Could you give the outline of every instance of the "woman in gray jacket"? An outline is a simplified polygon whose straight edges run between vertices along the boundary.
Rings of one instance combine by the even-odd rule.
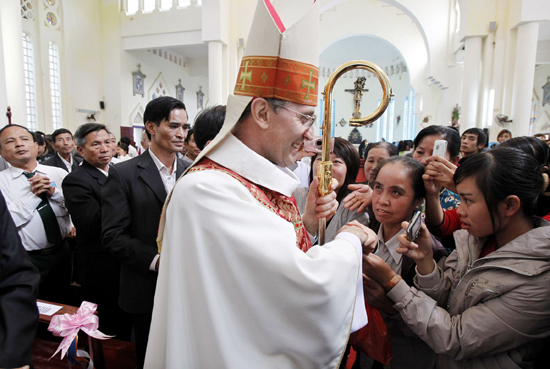
[[[458,192],[463,200],[458,210],[463,229],[454,233],[457,249],[447,258],[443,267],[439,267],[433,262],[431,237],[424,225],[417,243],[411,243],[403,236],[398,236],[401,246],[398,251],[414,259],[417,265],[416,287],[410,287],[396,274],[376,257],[370,255],[365,258],[364,272],[384,286],[388,297],[395,302],[394,307],[411,329],[438,354],[438,368],[531,368],[541,347],[550,336],[550,223],[534,216],[546,214],[550,205],[548,169],[542,175],[538,163],[533,158],[515,149],[506,148],[475,155],[457,169],[454,178]]]

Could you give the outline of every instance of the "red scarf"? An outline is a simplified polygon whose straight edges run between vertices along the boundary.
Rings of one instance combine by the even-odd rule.
[[[206,170],[215,170],[226,174],[237,180],[248,189],[252,196],[264,206],[282,218],[293,224],[296,235],[296,246],[305,253],[312,247],[310,239],[301,219],[299,211],[294,196],[288,197],[277,192],[250,182],[236,173],[207,158],[202,158],[199,163],[191,168],[188,173]]]

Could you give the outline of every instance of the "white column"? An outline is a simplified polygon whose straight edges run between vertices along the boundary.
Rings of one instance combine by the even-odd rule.
[[[477,116],[479,96],[481,75],[482,45],[482,41],[481,37],[470,37],[465,40],[464,74],[463,81],[462,113],[461,126],[463,127],[462,131],[477,126]]]
[[[22,37],[22,29],[21,10],[20,3],[15,1],[0,1],[0,16],[1,38],[0,45],[3,49],[3,70],[5,74],[0,75],[0,83],[5,83],[5,87],[6,101],[0,101],[0,127],[2,127],[7,123],[6,112],[6,106],[11,106],[12,115],[12,123],[26,126],[26,109],[25,86],[23,64]],[[35,11],[35,17],[38,15]]]
[[[531,22],[523,24],[518,27],[516,55],[516,60],[514,74],[513,94],[512,103],[512,132],[514,137],[519,136],[524,136],[529,134],[529,127],[531,108],[533,93],[535,65],[536,58],[539,24],[535,22]]]
[[[210,106],[217,105],[222,103],[222,72],[223,66],[222,60],[223,56],[222,43],[219,41],[210,41],[208,44],[208,67],[209,79],[208,100]]]

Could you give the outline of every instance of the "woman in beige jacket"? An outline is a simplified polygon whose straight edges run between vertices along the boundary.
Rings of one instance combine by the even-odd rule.
[[[532,216],[546,213],[550,204],[548,173],[542,174],[534,158],[514,149],[506,148],[475,155],[458,168],[454,178],[463,203],[458,210],[463,229],[454,233],[457,248],[446,260],[442,267],[435,266],[432,255],[431,240],[424,225],[417,243],[412,243],[400,236],[400,252],[414,259],[417,265],[416,287],[410,287],[374,255],[365,257],[364,272],[384,286],[404,322],[438,354],[438,367],[443,369],[462,368],[531,368],[540,349],[550,336],[550,223]]]

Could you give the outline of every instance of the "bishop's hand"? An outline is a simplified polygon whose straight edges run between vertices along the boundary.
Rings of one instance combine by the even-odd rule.
[[[309,191],[304,214],[302,216],[302,220],[309,234],[313,235],[318,232],[319,224],[319,219],[326,218],[327,221],[333,217],[337,210],[339,205],[336,199],[336,193],[334,190],[338,187],[338,182],[336,179],[332,179],[332,183],[331,185],[332,191],[324,196],[319,196],[317,189],[319,182],[319,178],[315,177],[309,187]]]

